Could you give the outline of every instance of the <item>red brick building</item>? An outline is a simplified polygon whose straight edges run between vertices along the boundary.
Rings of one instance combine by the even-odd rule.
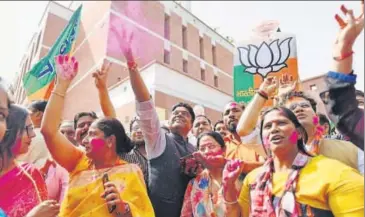
[[[135,114],[135,103],[129,80],[125,61],[121,54],[113,54],[108,43],[111,36],[109,28],[111,19],[120,19],[134,26],[142,44],[146,42],[144,57],[137,60],[142,75],[150,90],[154,100],[161,120],[167,119],[172,105],[180,101],[187,102],[193,105],[200,104],[204,106],[206,114],[214,121],[221,118],[221,113],[225,104],[232,99],[232,74],[234,46],[191,13],[190,11],[173,1],[88,1],[80,2],[74,1],[68,9],[54,2],[49,3],[39,24],[39,28],[34,35],[20,65],[19,73],[14,81],[15,98],[18,103],[26,103],[26,96],[21,83],[21,78],[35,63],[47,53],[79,4],[83,4],[81,23],[74,54],[79,61],[79,73],[71,84],[66,96],[64,118],[71,119],[76,112],[93,110],[97,112],[101,111],[97,96],[97,92],[91,74],[96,67],[101,65],[105,60],[113,63],[108,79],[108,83],[111,99],[117,111],[117,115],[123,124],[127,124]],[[132,12],[123,12],[126,8],[132,8]]]

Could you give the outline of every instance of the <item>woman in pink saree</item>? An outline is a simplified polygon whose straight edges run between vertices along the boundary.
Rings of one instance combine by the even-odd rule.
[[[20,154],[27,152],[32,139],[35,135],[33,130],[33,126],[27,110],[19,106],[13,104],[8,106],[8,116],[0,113],[0,123],[6,119],[6,128],[4,136],[0,143],[0,208],[4,211],[6,215],[13,217],[36,216],[40,215],[27,214],[35,207],[47,199],[47,191],[44,179],[42,177],[40,172],[33,165],[26,163],[20,163],[15,160],[15,157]],[[53,205],[54,209],[54,217],[58,212],[58,206],[55,202]]]

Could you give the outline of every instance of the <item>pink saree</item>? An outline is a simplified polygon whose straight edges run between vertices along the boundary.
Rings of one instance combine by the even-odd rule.
[[[38,205],[42,201],[47,199],[47,191],[45,182],[40,173],[35,167],[30,164],[25,163],[23,164],[19,164],[11,170],[4,174],[0,178],[0,207],[4,211],[6,215],[13,217],[23,217],[33,208]]]

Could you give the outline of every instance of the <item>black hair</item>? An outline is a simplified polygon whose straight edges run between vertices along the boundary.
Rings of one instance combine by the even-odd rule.
[[[197,119],[199,117],[203,117],[207,120],[210,125],[211,123],[211,121],[207,116],[203,115],[199,115],[194,118]]]
[[[319,118],[319,121],[320,125],[323,125],[327,123],[330,127],[330,122],[326,115],[319,113],[317,114]]]
[[[201,138],[205,136],[209,136],[213,138],[221,147],[221,148],[225,148],[225,143],[223,137],[218,133],[214,131],[208,131],[210,132],[205,132],[200,134],[197,139],[197,148],[199,148],[200,144],[200,142]]]
[[[172,111],[174,111],[179,107],[183,107],[187,109],[190,114],[192,123],[195,121],[195,114],[192,107],[189,104],[180,102],[180,103],[175,104],[172,108]]]
[[[305,143],[306,143],[308,139],[308,135],[305,129],[300,123],[293,112],[285,107],[273,107],[264,112],[263,116],[262,114],[262,118],[260,126],[260,137],[261,141],[264,141],[262,136],[263,130],[263,125],[265,118],[267,114],[273,111],[278,111],[280,112],[293,123],[296,129],[300,129],[299,130],[302,134],[302,139],[298,139],[297,144],[298,150],[304,154],[305,154],[309,156],[313,156],[306,150]],[[264,147],[265,152],[267,152],[266,148]]]
[[[132,132],[132,128],[135,121],[136,122],[137,121],[137,117],[134,117],[131,121],[129,127],[130,132]]]
[[[0,171],[3,169],[5,156],[9,159],[9,158],[13,157],[13,154],[11,150],[12,148],[16,143],[17,139],[20,134],[24,132],[26,119],[29,115],[28,111],[24,108],[20,106],[13,104],[12,103],[9,107],[9,114],[6,121],[7,125],[7,129],[3,139],[0,143]]]
[[[30,105],[27,107],[29,108],[33,111],[38,112],[36,111],[44,112],[46,108],[48,102],[45,100],[34,100],[36,101],[32,101]]]
[[[282,106],[290,99],[294,97],[302,98],[309,102],[314,112],[316,112],[317,108],[316,109],[317,103],[312,97],[311,97],[302,91],[293,91],[286,94],[282,99],[282,103],[281,101],[280,106]]]
[[[77,127],[77,124],[80,118],[85,116],[89,116],[94,119],[94,120],[98,118],[95,112],[91,111],[93,112],[83,112],[77,113],[74,117],[74,129],[78,128]]]
[[[223,124],[224,126],[224,124],[223,120],[218,120],[215,124],[213,128],[215,132],[216,130],[216,128],[218,124]]]
[[[119,155],[130,152],[133,148],[133,145],[130,139],[126,133],[124,128],[121,122],[115,118],[102,118],[96,121],[96,127],[104,133],[105,137],[108,137],[114,135],[116,139],[116,153]]]
[[[360,90],[356,90],[355,92],[356,96],[359,96],[364,97],[364,92]]]

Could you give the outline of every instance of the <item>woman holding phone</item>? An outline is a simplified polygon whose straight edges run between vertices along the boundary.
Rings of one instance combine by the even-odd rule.
[[[78,63],[74,57],[70,58],[67,56],[57,56],[56,63],[57,81],[46,108],[41,128],[41,131],[45,139],[47,146],[56,162],[69,171],[70,178],[68,190],[61,206],[60,217],[101,216],[116,216],[131,217],[135,216],[148,217],[154,217],[154,212],[150,201],[148,197],[146,188],[141,170],[137,165],[128,163],[120,159],[119,154],[129,152],[132,148],[131,142],[124,129],[123,125],[115,118],[102,118],[95,121],[91,124],[87,135],[82,142],[86,152],[83,152],[73,145],[58,129],[61,119],[64,100],[68,87],[78,70]]]

